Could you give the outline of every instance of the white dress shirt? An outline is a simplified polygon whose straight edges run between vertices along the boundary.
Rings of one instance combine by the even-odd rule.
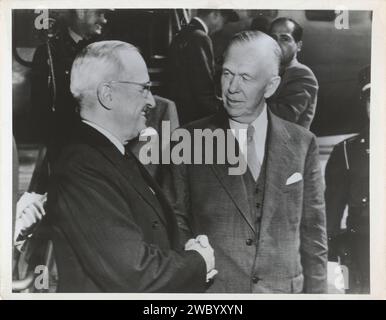
[[[99,132],[105,136],[110,142],[114,144],[121,154],[123,155],[125,154],[125,150],[124,145],[120,142],[118,138],[111,133],[105,129],[94,123],[87,120],[82,119],[82,123],[83,122],[92,127]]]
[[[255,147],[257,159],[259,160],[261,165],[263,163],[265,152],[265,148],[268,125],[267,107],[265,103],[263,110],[260,114],[251,124],[255,128],[254,135],[254,140],[256,143]],[[246,155],[247,147],[246,149],[247,141],[247,129],[249,124],[237,122],[231,119],[229,119],[230,128],[232,129],[232,132],[238,141],[240,148],[240,150],[245,157]],[[241,135],[237,132],[241,129],[245,129],[245,134]]]

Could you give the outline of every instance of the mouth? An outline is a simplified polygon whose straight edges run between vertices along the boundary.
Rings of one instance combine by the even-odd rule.
[[[142,109],[141,114],[141,115],[147,120],[149,114],[149,110],[151,110],[146,106]]]
[[[227,103],[232,105],[241,103],[244,101],[240,100],[234,99],[227,97],[226,96],[226,101]]]

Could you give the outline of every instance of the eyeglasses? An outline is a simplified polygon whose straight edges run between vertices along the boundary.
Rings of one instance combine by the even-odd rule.
[[[121,83],[137,85],[141,87],[142,87],[142,93],[144,98],[147,98],[150,92],[151,92],[152,82],[150,81],[143,83],[134,82],[130,81],[109,81],[109,83]]]

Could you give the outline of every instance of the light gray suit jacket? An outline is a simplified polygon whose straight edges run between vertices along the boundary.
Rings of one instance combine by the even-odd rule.
[[[229,164],[219,165],[176,165],[164,166],[163,179],[164,190],[171,201],[176,213],[183,241],[199,234],[207,234],[215,252],[216,268],[219,272],[208,292],[235,292],[288,293],[292,292],[321,293],[326,292],[327,276],[327,247],[323,185],[318,156],[318,149],[314,135],[304,128],[281,119],[269,112],[269,121],[266,154],[266,178],[261,223],[258,231],[251,218],[245,185],[242,176],[228,175]],[[222,111],[215,115],[193,123],[186,127],[191,131],[196,128],[227,129],[229,125],[226,113]],[[296,172],[302,174],[302,180],[286,186],[287,179]],[[247,240],[254,239],[253,246]]]

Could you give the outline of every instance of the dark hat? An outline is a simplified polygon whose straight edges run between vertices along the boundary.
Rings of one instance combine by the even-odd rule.
[[[370,89],[371,79],[371,65],[368,65],[366,66],[360,70],[359,75],[359,85],[361,89],[362,93],[363,92]]]
[[[231,9],[222,9],[218,11],[220,11],[221,15],[227,19],[227,22],[235,22],[239,21],[239,17],[236,11]]]

